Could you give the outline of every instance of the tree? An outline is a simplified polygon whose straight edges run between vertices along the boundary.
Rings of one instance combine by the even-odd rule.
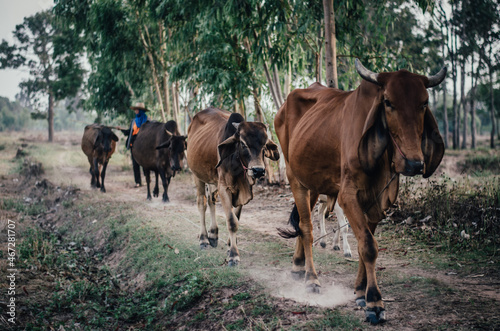
[[[9,45],[4,39],[0,47],[0,69],[10,68],[27,67],[30,73],[30,78],[20,84],[22,94],[32,109],[39,113],[45,114],[48,121],[48,141],[52,143],[54,136],[54,103],[67,97],[74,96],[82,86],[84,71],[81,66],[79,55],[82,49],[80,41],[72,29],[66,28],[58,22],[51,11],[43,11],[29,17],[24,18],[24,23],[17,25],[13,33],[16,41],[14,45]],[[47,96],[47,103],[41,100]]]

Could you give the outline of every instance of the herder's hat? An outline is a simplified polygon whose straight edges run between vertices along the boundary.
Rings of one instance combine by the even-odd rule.
[[[137,102],[135,106],[129,107],[133,110],[142,110],[146,112],[149,111],[145,106],[146,105],[142,102]]]

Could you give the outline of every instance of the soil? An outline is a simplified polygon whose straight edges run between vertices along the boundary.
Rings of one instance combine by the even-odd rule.
[[[413,254],[410,259],[405,252],[414,248],[392,243],[388,238],[378,235],[380,252],[377,264],[379,283],[385,301],[388,321],[384,325],[374,326],[373,329],[402,330],[432,330],[445,327],[451,329],[480,329],[491,330],[500,329],[500,278],[497,261],[489,268],[476,269],[475,274],[467,274],[451,266],[459,262],[450,262],[450,271],[430,264],[416,263],[421,260]],[[332,250],[331,237],[326,248],[315,245],[314,252],[322,286],[322,293],[318,295],[307,294],[302,283],[291,281],[289,274],[291,263],[274,262],[272,257],[263,257],[255,247],[261,242],[279,242],[288,246],[293,253],[294,242],[285,240],[278,236],[276,227],[285,227],[293,204],[293,197],[289,188],[280,186],[266,186],[258,184],[254,189],[254,199],[243,209],[238,237],[238,243],[241,255],[241,270],[264,287],[277,298],[276,313],[283,316],[283,320],[292,321],[290,310],[298,304],[340,309],[358,315],[361,321],[365,313],[355,305],[352,288],[357,268],[357,243],[350,229],[348,239],[354,256],[342,259],[342,252]],[[24,176],[0,174],[0,186],[4,196],[26,196],[32,199],[44,200],[49,204],[46,213],[31,218],[42,227],[55,231],[64,224],[70,222],[78,223],[74,215],[61,215],[60,203],[77,199],[87,199],[91,204],[98,197],[99,203],[131,203],[150,220],[148,226],[165,229],[165,214],[180,215],[176,224],[170,222],[167,226],[176,228],[188,240],[196,241],[199,229],[194,185],[188,175],[173,178],[169,190],[170,204],[161,203],[161,197],[146,201],[146,187],[134,188],[132,171],[116,165],[111,160],[106,179],[107,194],[91,189],[88,168],[72,166],[61,153],[57,166],[42,173],[39,164],[34,163]],[[49,298],[54,290],[53,285],[54,275],[40,270],[33,270],[22,275],[23,295]],[[437,173],[445,171],[449,175],[459,175],[456,156],[446,157]],[[64,136],[55,142],[68,151],[79,149],[79,137]],[[5,232],[7,221],[13,212],[0,209],[1,242],[6,242]],[[129,280],[131,287],[142,287],[145,276],[140,274]],[[118,268],[120,257],[113,254],[106,262],[110,269]],[[226,228],[222,208],[218,202],[217,211],[220,229]],[[38,137],[28,136],[18,143],[31,144],[36,143]],[[381,225],[382,231],[394,231],[390,224]],[[333,264],[328,262],[328,256],[341,257]],[[319,224],[315,221],[315,238],[319,237]],[[6,259],[1,259],[2,270],[6,270]],[[1,298],[0,305],[5,306],[5,299]],[[219,247],[225,239],[221,236]],[[195,311],[184,314],[193,316]],[[334,228],[330,221],[328,228]],[[423,283],[429,280],[429,286]],[[99,272],[94,277],[99,278]]]

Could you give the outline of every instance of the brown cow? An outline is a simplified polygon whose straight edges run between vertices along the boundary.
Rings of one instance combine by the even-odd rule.
[[[92,187],[99,188],[102,192],[106,192],[104,182],[108,162],[115,150],[118,138],[109,127],[98,124],[92,124],[86,126],[84,129],[84,134],[82,138],[81,147],[84,153],[87,157],[90,164],[91,184]],[[102,170],[99,169],[99,165],[102,165]],[[101,182],[99,182],[99,174],[101,177]]]
[[[236,235],[242,207],[253,198],[252,187],[258,178],[265,175],[264,155],[272,160],[278,160],[279,156],[277,145],[268,138],[265,125],[259,122],[248,122],[239,114],[229,112],[214,108],[208,108],[195,115],[188,129],[187,163],[193,173],[197,189],[197,202],[201,217],[200,249],[205,249],[210,245],[217,248],[218,236],[218,228],[215,215],[215,199],[218,192],[226,216],[229,235],[229,252],[228,265],[233,266],[238,264],[240,260],[236,242]],[[205,213],[207,205],[207,198],[206,193],[208,183],[208,203],[210,208],[211,218],[210,232],[208,234],[205,224]]]
[[[318,293],[320,285],[313,263],[312,250],[313,237],[312,232],[311,211],[320,193],[338,201],[348,219],[358,243],[359,265],[355,286],[356,302],[361,306],[366,306],[366,319],[375,324],[385,321],[384,306],[381,293],[376,281],[375,266],[378,253],[378,245],[374,235],[377,224],[383,217],[385,211],[396,201],[400,173],[409,176],[420,174],[427,178],[435,171],[444,154],[444,145],[435,119],[428,106],[428,94],[426,89],[437,85],[444,79],[446,72],[445,66],[436,76],[428,77],[414,74],[405,70],[377,74],[365,69],[357,59],[356,68],[363,80],[356,90],[347,92],[323,86],[317,83],[306,89],[298,89],[291,93],[275,118],[275,126],[287,166],[287,174],[296,203],[290,219],[295,231],[280,231],[286,237],[298,237],[293,260],[292,275],[305,278],[307,289]]]
[[[151,201],[150,183],[151,181],[150,172],[153,171],[155,175],[155,186],[153,192],[153,197],[159,197],[158,175],[161,178],[164,191],[162,198],[162,202],[169,202],[168,192],[168,188],[171,178],[175,176],[176,172],[181,170],[180,161],[183,158],[186,145],[186,137],[180,135],[177,125],[175,121],[169,121],[165,123],[154,121],[147,121],[142,125],[132,146],[132,156],[135,160],[143,169],[147,185],[147,199]]]

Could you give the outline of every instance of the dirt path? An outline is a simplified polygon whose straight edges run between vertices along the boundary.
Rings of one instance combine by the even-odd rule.
[[[401,245],[394,245],[387,238],[377,234],[381,250],[377,264],[379,284],[386,302],[388,322],[383,326],[375,327],[393,330],[433,329],[444,325],[454,329],[497,329],[500,324],[500,314],[497,309],[500,299],[500,275],[489,274],[463,275],[453,270],[444,270],[431,264],[424,265],[419,255],[410,257],[401,253]],[[355,312],[363,320],[364,313],[355,306],[352,287],[357,267],[357,246],[351,231],[348,238],[353,254],[352,258],[346,260],[340,252],[332,251],[331,237],[325,250],[318,245],[314,247],[315,262],[323,288],[320,295],[307,294],[302,283],[292,281],[289,275],[294,242],[284,240],[277,235],[276,228],[285,226],[294,201],[288,188],[256,186],[254,200],[244,207],[238,235],[238,244],[241,251],[241,269],[279,298],[291,299],[297,302],[330,308],[337,306],[346,311]],[[130,204],[148,220],[148,225],[170,233],[175,233],[196,245],[199,228],[194,185],[188,174],[174,177],[169,189],[170,204],[163,204],[160,197],[146,201],[146,187],[132,188],[133,177],[131,171],[111,160],[106,180],[107,194],[90,188],[90,176],[86,165],[75,165],[66,158],[71,153],[79,153],[78,136],[66,141],[60,142],[62,148],[57,156],[57,166],[47,170],[45,175],[52,183],[78,186],[83,194],[92,201],[102,203],[126,202]],[[221,206],[216,204],[221,238],[218,249],[225,250],[223,243],[228,236]],[[287,247],[276,254],[271,254],[273,245]],[[319,225],[315,222],[315,237],[319,237]],[[456,164],[456,160],[452,160],[444,165]],[[332,224],[328,224],[328,232],[332,229]]]

